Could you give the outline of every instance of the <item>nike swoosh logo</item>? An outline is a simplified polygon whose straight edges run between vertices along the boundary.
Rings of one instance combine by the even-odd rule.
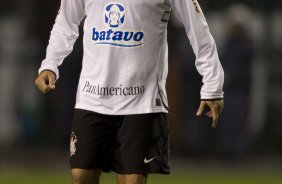
[[[150,159],[145,158],[144,160],[144,163],[147,164],[154,160],[156,157],[154,157]]]

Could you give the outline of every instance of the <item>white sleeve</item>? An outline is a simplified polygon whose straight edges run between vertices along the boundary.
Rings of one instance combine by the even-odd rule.
[[[79,35],[78,27],[81,21],[85,17],[84,5],[83,0],[61,0],[61,5],[58,16],[57,15],[56,21],[51,32],[51,35],[49,40],[49,44],[47,48],[46,57],[43,61],[39,70],[39,73],[45,70],[49,70],[53,71],[56,75],[57,80],[59,76],[58,66],[62,64],[63,60],[72,52],[74,44]]]
[[[224,80],[224,72],[219,59],[215,42],[210,32],[207,22],[199,5],[197,0],[170,0],[171,5],[174,13],[177,18],[184,24],[186,32],[192,46],[194,52],[196,56],[196,62],[195,64],[198,71],[203,78],[203,85],[201,89],[201,99],[212,99],[223,98],[223,93],[222,89]]]

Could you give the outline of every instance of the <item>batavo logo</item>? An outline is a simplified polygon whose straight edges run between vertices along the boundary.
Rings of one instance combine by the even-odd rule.
[[[110,45],[124,47],[135,47],[140,46],[145,43],[144,42],[144,37],[145,35],[143,31],[139,30],[131,30],[121,29],[123,26],[126,20],[126,11],[125,6],[119,3],[110,3],[105,6],[103,14],[104,14],[104,20],[103,20],[105,24],[108,29],[106,29],[100,30],[95,27],[93,28],[92,33],[92,40],[94,45]]]

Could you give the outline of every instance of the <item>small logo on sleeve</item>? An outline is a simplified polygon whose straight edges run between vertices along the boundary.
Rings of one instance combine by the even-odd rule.
[[[170,17],[170,11],[164,11],[161,21],[166,22],[168,22]]]
[[[161,99],[160,98],[156,98],[156,106],[161,106],[162,102],[161,104]]]
[[[198,2],[196,0],[192,0],[195,7],[195,9],[199,14],[200,12],[200,8]]]

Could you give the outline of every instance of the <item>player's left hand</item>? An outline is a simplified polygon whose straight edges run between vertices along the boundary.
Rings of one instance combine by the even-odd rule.
[[[222,111],[223,111],[224,107],[224,101],[222,100],[217,100],[211,101],[213,100],[208,100],[206,101],[201,101],[199,108],[196,115],[199,116],[203,114],[205,110],[205,109],[207,105],[210,109],[210,111],[206,113],[207,116],[211,118],[212,118],[212,127],[215,128],[216,128],[219,116]]]

